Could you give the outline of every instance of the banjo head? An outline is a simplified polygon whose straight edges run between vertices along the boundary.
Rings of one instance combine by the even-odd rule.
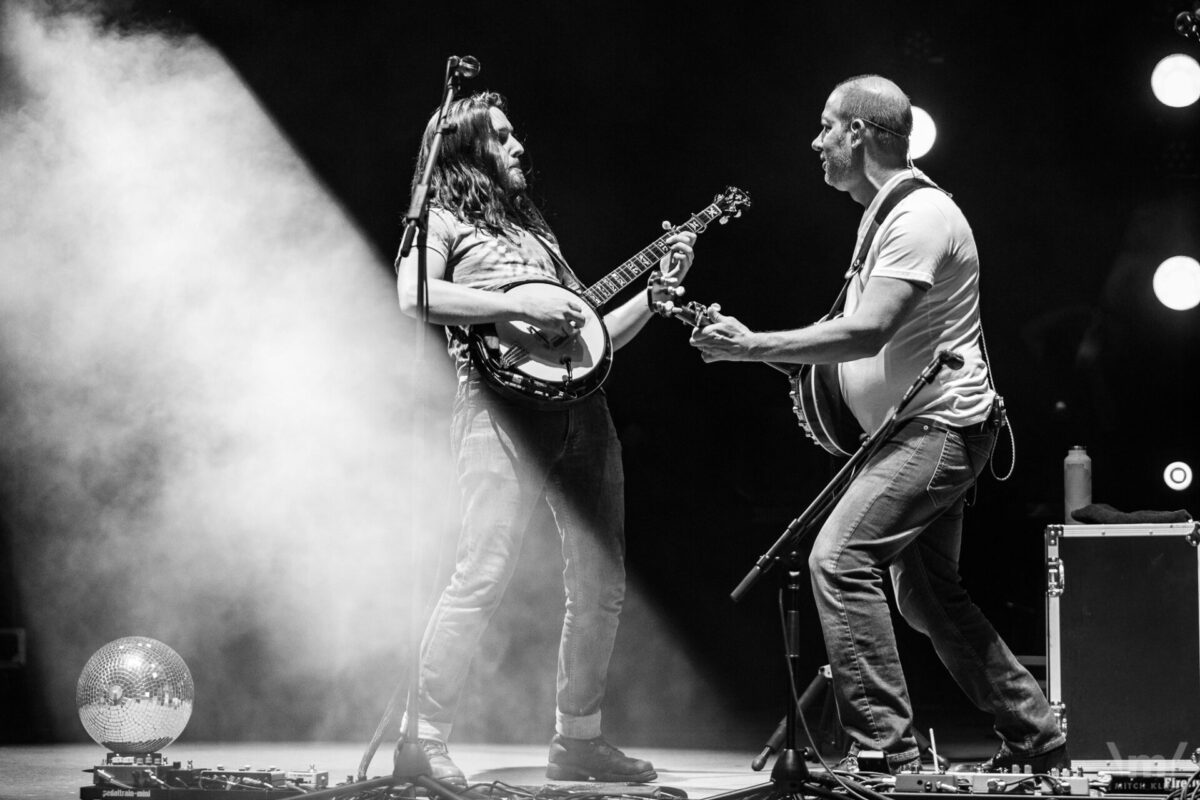
[[[484,375],[493,385],[511,395],[549,405],[563,405],[583,398],[598,389],[607,376],[611,363],[611,341],[602,318],[592,306],[576,293],[558,284],[546,281],[528,281],[510,285],[504,292],[576,300],[583,308],[585,320],[575,336],[568,337],[542,330],[522,321],[498,322],[493,325],[494,335],[486,337],[488,346],[480,346],[477,336],[472,351]]]

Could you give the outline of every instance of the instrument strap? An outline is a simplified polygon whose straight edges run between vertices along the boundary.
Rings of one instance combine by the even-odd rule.
[[[826,318],[830,319],[838,315],[844,305],[851,281],[862,269],[868,253],[878,230],[889,215],[900,202],[915,190],[927,187],[942,190],[931,182],[914,177],[906,179],[895,186],[883,200],[870,224],[856,255],[845,275],[845,282]]]
[[[556,268],[557,276],[564,286],[581,290],[585,287],[549,240],[539,232],[527,229],[530,234],[540,243],[550,256]]]

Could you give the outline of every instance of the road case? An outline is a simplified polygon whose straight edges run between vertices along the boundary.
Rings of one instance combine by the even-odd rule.
[[[1047,696],[1065,728],[1073,766],[1089,771],[1145,769],[1164,774],[1197,769],[1191,757],[1200,746],[1200,548],[1200,523],[1192,522],[1155,525],[1051,525],[1045,531],[1047,579]]]

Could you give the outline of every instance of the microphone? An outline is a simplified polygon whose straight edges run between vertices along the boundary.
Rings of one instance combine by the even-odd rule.
[[[478,75],[481,70],[481,65],[478,59],[470,55],[461,57],[451,56],[449,60],[449,68],[458,76],[464,78],[472,78]]]
[[[1186,38],[1195,38],[1200,42],[1200,16],[1188,11],[1181,11],[1175,18],[1175,29],[1178,33]]]
[[[919,380],[927,384],[931,383],[944,366],[949,366],[953,369],[960,369],[965,362],[962,356],[952,351],[946,350],[937,351],[935,356],[919,375]]]
[[[944,350],[937,353],[937,358],[940,363],[948,366],[952,369],[960,369],[964,364],[964,358],[960,355],[952,351]]]

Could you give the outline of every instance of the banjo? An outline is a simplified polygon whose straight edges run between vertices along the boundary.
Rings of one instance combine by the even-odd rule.
[[[665,240],[676,233],[686,231],[701,233],[714,221],[724,224],[751,205],[749,194],[735,187],[727,187],[711,204],[682,224],[672,228],[584,291],[577,292],[553,281],[529,280],[512,283],[498,290],[507,293],[549,296],[568,296],[582,299],[586,319],[574,336],[553,334],[521,321],[506,321],[468,327],[466,337],[471,359],[487,383],[506,396],[543,407],[562,407],[582,400],[600,388],[609,374],[612,360],[612,344],[600,310],[619,292],[640,276],[655,267],[670,250]]]
[[[762,362],[788,376],[794,413],[800,426],[809,439],[834,456],[849,457],[857,451],[865,434],[843,399],[837,364],[792,364]],[[674,318],[693,328],[702,327],[712,322],[711,307],[697,302],[690,302],[682,306],[668,302],[656,304],[656,313]]]

